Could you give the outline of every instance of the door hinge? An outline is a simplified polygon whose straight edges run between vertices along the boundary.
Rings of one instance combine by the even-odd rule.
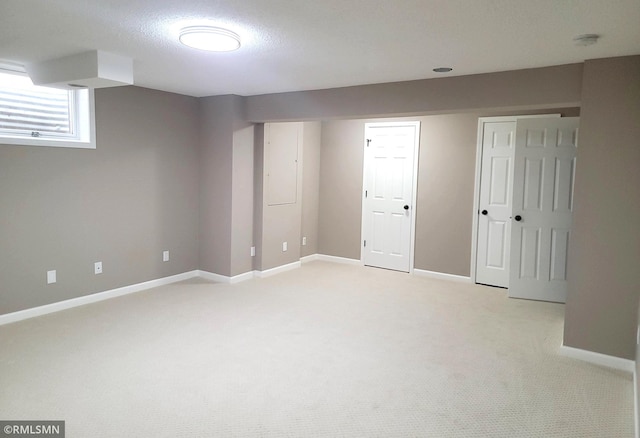
[[[366,190],[365,190],[365,197],[366,199],[368,195],[368,191]]]
[[[371,146],[370,145],[371,140],[372,141],[371,139],[367,139],[366,141],[367,143],[367,147]]]
[[[364,247],[366,247],[366,240],[364,240]]]

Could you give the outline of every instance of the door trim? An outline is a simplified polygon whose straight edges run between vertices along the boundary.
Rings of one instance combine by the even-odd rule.
[[[392,127],[397,126],[412,126],[416,128],[417,135],[414,144],[414,156],[412,182],[411,231],[411,235],[409,253],[409,274],[414,273],[414,258],[416,234],[415,236],[416,224],[418,168],[421,133],[421,123],[418,119],[411,121],[373,122],[364,124],[363,155],[363,170],[361,190],[361,234],[360,245],[361,249],[360,258],[360,265],[365,266],[364,259],[364,247],[363,243],[364,239],[363,233],[365,228],[365,192],[364,188],[367,180],[367,167],[368,163],[366,157],[367,140],[366,137],[367,127],[372,126],[388,126]]]
[[[475,168],[474,191],[472,218],[472,235],[470,275],[471,282],[475,284],[476,280],[477,254],[478,225],[479,204],[480,196],[480,185],[482,166],[483,139],[484,123],[491,122],[517,122],[518,119],[525,118],[560,118],[561,114],[556,113],[552,114],[523,115],[509,116],[483,117],[478,118],[477,140],[476,147],[476,163]]]

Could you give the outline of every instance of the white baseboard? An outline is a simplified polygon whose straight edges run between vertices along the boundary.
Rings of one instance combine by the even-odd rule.
[[[251,271],[231,277],[213,273],[208,271],[198,270],[198,276],[208,280],[226,284],[233,284],[237,283],[251,279],[255,277],[255,271]]]
[[[234,284],[245,281],[255,278],[255,271],[250,271],[245,273],[234,276],[229,279],[230,284]]]
[[[207,271],[199,270],[198,272],[197,270],[198,276],[198,277],[215,282],[229,284],[231,279],[231,277],[225,276]]]
[[[0,315],[0,325],[7,324],[68,309],[102,301],[121,296],[134,293],[153,288],[166,285],[196,277],[198,276],[198,271],[191,271],[184,273],[136,284],[75,298],[32,308],[2,315]]]
[[[303,264],[314,261],[319,260],[318,255],[319,254],[313,254],[311,255],[305,256],[300,259],[300,262]]]
[[[284,272],[299,268],[301,267],[301,261],[297,261],[292,263],[291,263],[273,268],[263,271],[254,271],[256,277],[260,278],[264,278],[268,277]]]
[[[635,363],[633,360],[620,358],[599,353],[567,346],[561,344],[559,351],[561,355],[591,363],[597,365],[612,368],[618,370],[633,373],[635,369]]]
[[[106,300],[181,281],[197,277],[201,277],[213,281],[226,284],[233,284],[248,280],[257,277],[266,277],[297,268],[301,267],[301,261],[263,271],[251,271],[231,277],[200,270],[196,270],[158,279],[148,281],[123,287],[79,297],[45,305],[0,315],[0,325],[8,324],[81,306]]]
[[[413,272],[414,275],[439,279],[459,282],[471,284],[472,282],[470,277],[461,276],[452,274],[443,273],[431,271],[418,269],[414,269]]]
[[[337,263],[362,266],[361,260],[341,257],[322,254],[316,254],[317,257],[316,260],[325,261]]]

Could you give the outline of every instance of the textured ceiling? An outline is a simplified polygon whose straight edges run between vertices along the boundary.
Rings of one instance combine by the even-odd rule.
[[[249,95],[439,77],[432,69],[441,66],[453,67],[454,71],[444,76],[461,75],[573,63],[595,58],[640,54],[640,0],[254,0],[0,0],[0,59],[30,63],[97,49],[134,58],[134,79],[136,85],[195,96],[228,94]],[[183,47],[177,40],[178,28],[203,21],[228,28],[241,35],[244,44],[237,52],[213,54]],[[603,36],[596,46],[578,47],[571,41],[576,35],[594,32]]]

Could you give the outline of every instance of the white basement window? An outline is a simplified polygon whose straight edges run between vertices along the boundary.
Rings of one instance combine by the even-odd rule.
[[[34,85],[22,68],[11,65],[0,65],[0,144],[81,148],[95,148],[94,92],[89,89],[68,90]]]

